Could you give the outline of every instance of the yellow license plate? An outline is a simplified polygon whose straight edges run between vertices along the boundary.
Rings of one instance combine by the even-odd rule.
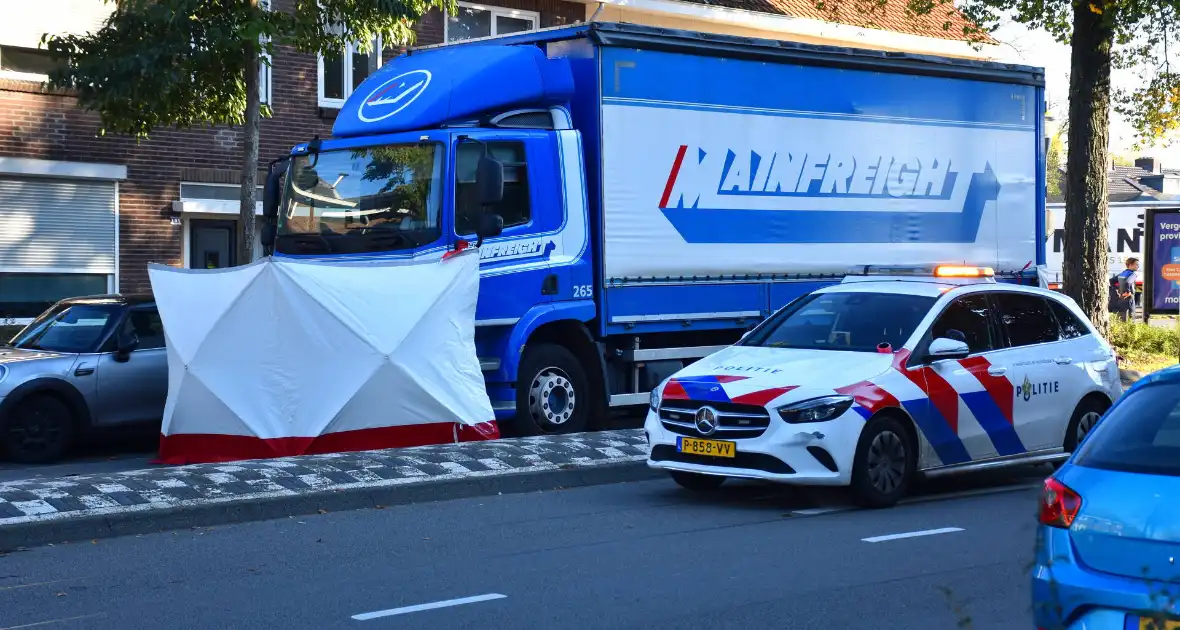
[[[684,437],[678,437],[678,452],[696,455],[700,455],[712,457],[734,458],[736,454],[736,446],[735,442]]]
[[[1138,628],[1141,630],[1180,630],[1180,621],[1168,620],[1159,620],[1151,618],[1140,618]]]

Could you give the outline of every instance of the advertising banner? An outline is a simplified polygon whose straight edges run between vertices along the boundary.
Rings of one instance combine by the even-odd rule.
[[[766,274],[843,274],[854,264],[983,264],[1009,274],[1035,264],[1045,228],[1037,225],[1037,138],[1034,120],[1008,105],[1015,94],[1032,104],[1034,90],[1010,85],[828,69],[607,48],[605,66],[627,62],[632,69],[602,106],[603,261],[605,278],[721,277]],[[824,91],[799,90],[798,85],[825,85]],[[996,111],[1012,112],[1011,118],[993,119]],[[920,103],[906,100],[921,93]]]
[[[1176,314],[1180,307],[1180,281],[1168,279],[1172,274],[1165,274],[1165,266],[1180,264],[1180,211],[1173,209],[1152,211],[1148,213],[1148,237],[1150,244],[1147,273],[1149,285],[1147,303],[1150,314]]]

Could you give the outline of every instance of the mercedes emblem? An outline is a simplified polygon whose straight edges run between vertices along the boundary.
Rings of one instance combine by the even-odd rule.
[[[695,425],[699,433],[706,436],[712,435],[716,431],[718,423],[716,410],[708,406],[704,406],[697,410],[695,414]]]

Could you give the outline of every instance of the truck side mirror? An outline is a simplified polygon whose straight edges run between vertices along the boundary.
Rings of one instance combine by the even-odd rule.
[[[263,193],[263,215],[269,222],[277,217],[282,191],[280,183],[282,177],[285,172],[289,159],[284,159],[271,165],[267,175]]]
[[[503,233],[504,222],[502,216],[496,213],[485,212],[480,215],[479,223],[477,231],[477,235],[481,241],[485,238],[492,238],[498,236]]]
[[[476,173],[476,181],[479,202],[482,207],[494,206],[502,201],[504,192],[504,169],[503,164],[485,153],[478,162]]]
[[[277,233],[277,226],[270,220],[263,223],[259,237],[261,245],[263,246],[265,250],[270,251],[275,245]]]

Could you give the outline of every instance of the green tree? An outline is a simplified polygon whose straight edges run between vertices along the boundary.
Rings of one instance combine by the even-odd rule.
[[[1107,183],[1109,120],[1113,108],[1132,122],[1141,143],[1152,145],[1180,127],[1180,73],[1170,68],[1168,47],[1176,35],[1174,26],[1180,1],[1108,0],[871,0],[815,0],[818,7],[847,15],[849,7],[866,16],[904,15],[941,23],[944,29],[961,29],[964,36],[977,42],[987,41],[986,34],[1008,20],[1045,31],[1071,47],[1069,114],[1064,257],[1064,291],[1079,303],[1099,330],[1107,333],[1108,270],[1106,249],[1108,224]],[[1125,92],[1114,92],[1110,75],[1115,68],[1139,68],[1145,79],[1138,88]],[[966,17],[971,24],[964,25],[957,12]]]
[[[1046,155],[1046,193],[1048,197],[1055,198],[1062,196],[1064,189],[1064,180],[1065,176],[1062,169],[1064,165],[1062,161],[1064,150],[1063,138],[1064,134],[1064,127],[1057,130],[1051,137]]]
[[[453,0],[292,0],[290,10],[269,10],[257,0],[105,0],[113,5],[113,11],[98,31],[82,35],[44,35],[43,42],[50,52],[69,61],[50,76],[50,87],[73,89],[81,107],[99,113],[102,133],[121,133],[145,139],[155,128],[230,125],[244,127],[244,148],[242,161],[239,260],[247,263],[253,256],[260,117],[271,114],[260,102],[259,71],[277,45],[288,45],[304,53],[337,54],[351,39],[365,53],[378,35],[387,46],[405,45],[413,41],[412,24],[433,7],[453,11]]]

